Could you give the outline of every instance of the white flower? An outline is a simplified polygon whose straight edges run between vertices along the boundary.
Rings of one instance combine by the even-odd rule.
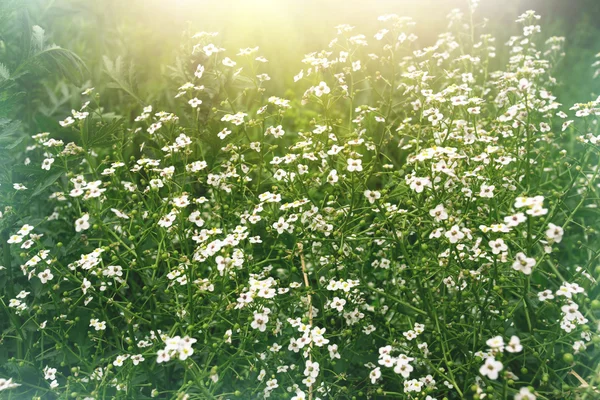
[[[526,221],[526,216],[522,213],[520,212],[515,214],[504,218],[504,222],[510,227],[515,227],[522,223]]]
[[[80,218],[75,221],[75,228],[76,232],[80,232],[86,230],[90,228],[89,217],[88,213],[84,213]]]
[[[202,104],[202,100],[195,98],[192,99],[187,102],[189,103],[192,108],[196,108],[200,105]]]
[[[520,343],[520,339],[516,336],[513,335],[505,349],[507,350],[505,351],[512,353],[516,353],[522,351],[523,347]]]
[[[158,121],[158,122],[152,124],[148,127],[147,132],[152,135],[153,134],[159,129],[162,127],[162,122]]]
[[[369,375],[372,384],[375,384],[377,380],[381,377],[381,372],[380,367],[377,367],[371,371]]]
[[[335,296],[332,300],[330,306],[331,308],[335,309],[339,312],[342,312],[345,304],[346,304],[346,300],[344,299],[340,299],[339,297]]]
[[[318,86],[314,87],[315,96],[320,97],[324,94],[326,94],[330,93],[330,89],[325,82],[321,81]]]
[[[185,346],[187,347],[183,347],[179,348],[179,359],[183,361],[185,360],[194,353],[193,347],[192,349],[191,346]]]
[[[182,194],[181,196],[173,198],[173,202],[172,200],[174,206],[180,208],[184,208],[188,206],[190,204],[188,195],[186,194]]]
[[[54,380],[56,379],[56,375],[57,369],[55,368],[51,368],[48,366],[46,366],[43,371],[44,373],[44,379],[49,380]]]
[[[59,124],[63,127],[67,127],[75,123],[75,120],[70,116],[68,116],[65,120],[61,121],[59,121]]]
[[[118,367],[122,366],[125,361],[129,358],[129,355],[118,355],[114,361],[113,360],[113,365]]]
[[[527,257],[523,252],[518,252],[516,256],[515,260],[512,265],[512,268],[518,271],[520,271],[527,275],[531,275],[532,269],[536,263],[535,259]]]
[[[19,235],[14,235],[10,236],[7,242],[7,243],[11,244],[16,243],[21,243],[23,239],[23,236]]]
[[[496,361],[494,357],[490,357],[485,360],[485,363],[481,366],[479,371],[481,375],[486,376],[491,380],[495,380],[498,378],[499,372],[503,369],[503,365],[500,361]]]
[[[524,387],[520,389],[519,393],[515,394],[514,399],[515,400],[536,400],[536,396],[532,393],[531,392],[528,387]]]
[[[289,230],[290,225],[289,223],[285,221],[283,217],[280,217],[278,221],[272,224],[273,228],[277,230],[278,234],[282,234],[285,230]]]
[[[168,351],[166,350],[161,350],[157,351],[157,363],[168,362],[170,359],[170,355]]]
[[[331,344],[333,345],[328,345],[328,349],[330,357],[332,360],[341,358],[341,356],[339,353],[337,344]]]
[[[317,378],[319,374],[320,370],[320,366],[318,362],[313,362],[309,360],[307,360],[305,366],[304,375],[308,377]]]
[[[193,223],[195,223],[198,227],[202,227],[203,226],[205,222],[201,217],[201,213],[198,211],[194,211],[189,215],[188,220]]]
[[[497,351],[502,352],[504,348],[504,341],[502,337],[501,336],[497,336],[487,340],[486,343],[493,351]]]
[[[381,198],[381,193],[377,191],[365,190],[364,194],[370,204],[374,204],[376,200]]]
[[[496,186],[492,185],[487,186],[489,185],[482,184],[480,188],[480,192],[479,196],[485,198],[492,198],[494,197],[494,193],[493,192]]]
[[[119,218],[125,219],[129,219],[129,216],[121,211],[117,209],[113,208],[111,208],[111,211]]]
[[[221,140],[224,140],[232,131],[226,128],[222,129],[217,135]]]
[[[266,382],[266,386],[265,391],[269,391],[273,390],[278,387],[279,387],[277,379],[271,379]]]
[[[0,378],[0,391],[16,388],[17,387],[22,385],[20,384],[14,383],[11,378],[8,379]]]
[[[396,362],[396,364],[394,368],[394,372],[401,375],[405,378],[409,378],[410,374],[414,369],[405,359],[399,357]]]
[[[508,250],[508,246],[505,243],[503,239],[497,239],[489,242],[489,246],[491,247],[493,254],[499,254],[504,251]]]
[[[106,322],[104,321],[100,321],[97,319],[91,319],[90,322],[90,326],[95,328],[96,331],[106,330]]]
[[[41,168],[44,170],[50,170],[51,166],[54,162],[55,161],[54,158],[45,158],[43,162]]]
[[[456,243],[465,237],[465,235],[456,224],[450,228],[450,230],[445,233],[445,237],[449,239],[450,243]]]
[[[25,236],[29,234],[34,228],[34,227],[28,224],[24,224],[19,230],[16,234]]]
[[[203,74],[205,70],[204,66],[199,64],[194,74],[198,79],[202,78]]]
[[[417,193],[422,193],[426,187],[431,187],[431,181],[429,177],[420,178],[416,177],[410,180],[410,188],[416,192]]]
[[[272,126],[268,127],[265,133],[266,134],[274,136],[275,138],[279,138],[283,136],[285,133],[286,132],[282,129],[282,125],[279,125],[275,127]]]
[[[38,278],[39,278],[42,284],[44,284],[49,281],[53,279],[54,276],[53,275],[50,270],[49,268],[38,274]]]
[[[435,220],[437,222],[448,219],[448,214],[443,204],[438,204],[435,208],[430,210],[429,213]]]
[[[363,170],[362,165],[362,160],[358,159],[347,158],[347,170],[350,172],[359,172]]]
[[[213,53],[217,53],[226,50],[218,47],[211,43],[202,48],[202,49],[207,56],[210,57]]]
[[[538,297],[540,301],[542,301],[554,299],[554,296],[551,290],[548,289],[538,293]]]
[[[560,243],[562,239],[564,232],[563,228],[552,223],[548,223],[548,228],[545,233],[546,234],[546,238],[551,241],[556,243]]]
[[[225,57],[222,61],[222,64],[229,67],[232,67],[236,65],[236,62],[235,62],[231,59],[229,57]]]
[[[330,171],[327,178],[327,182],[333,185],[338,182],[339,178],[339,177],[336,170],[334,169]]]
[[[144,361],[146,359],[140,354],[136,354],[138,355],[133,355],[130,357],[134,365],[138,365],[139,363]]]
[[[254,319],[251,324],[252,329],[257,329],[263,333],[266,329],[266,325],[269,320],[268,316],[266,314],[260,313],[255,313],[254,315]]]

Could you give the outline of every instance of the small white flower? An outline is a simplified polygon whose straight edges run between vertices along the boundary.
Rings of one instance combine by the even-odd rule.
[[[330,304],[330,307],[337,310],[338,312],[342,312],[345,304],[346,304],[346,300],[345,299],[341,299],[337,296],[333,298]]]
[[[429,177],[420,178],[418,177],[414,177],[410,182],[410,188],[416,192],[417,193],[422,193],[426,187],[431,187],[431,181]]]
[[[205,68],[204,66],[199,64],[194,74],[198,79],[202,78],[203,74],[205,70]]]
[[[339,177],[336,170],[334,169],[332,170],[331,170],[327,177],[327,182],[333,185],[338,182],[339,178]]]
[[[89,217],[88,213],[84,213],[80,218],[75,221],[75,228],[76,232],[80,232],[86,230],[90,228]]]
[[[320,97],[324,94],[326,94],[330,93],[330,89],[324,81],[321,81],[318,86],[314,87],[315,96]]]
[[[445,233],[445,237],[449,239],[450,243],[456,243],[465,237],[465,235],[456,224],[450,228],[450,230]]]
[[[266,325],[269,320],[268,316],[266,314],[260,313],[255,313],[254,315],[254,319],[251,324],[252,329],[257,329],[261,332],[264,332],[266,329]]]
[[[505,243],[503,239],[497,239],[495,240],[491,240],[489,243],[490,248],[491,247],[493,255],[494,254],[500,254],[500,253],[508,250],[508,246]]]
[[[203,226],[205,222],[201,217],[201,213],[198,211],[193,211],[188,218],[189,221],[196,224],[196,226],[201,227]]]
[[[51,368],[48,366],[46,366],[43,371],[44,371],[44,379],[48,380],[52,380],[51,381],[56,379],[56,375],[57,369],[55,368]]]
[[[522,351],[523,347],[520,343],[520,339],[516,336],[513,335],[505,349],[506,349],[507,352],[513,353],[517,353],[521,351]]]
[[[166,350],[160,350],[158,351],[157,352],[157,363],[159,363],[168,362],[170,359],[170,355],[168,351]]]
[[[369,375],[372,384],[375,384],[377,380],[381,377],[381,372],[380,367],[377,367],[371,371]]]
[[[67,127],[75,123],[75,120],[70,116],[68,116],[65,120],[61,121],[59,121],[59,124],[63,127]]]
[[[226,57],[222,60],[222,64],[229,67],[234,67],[236,64],[237,63],[228,57]]]
[[[407,359],[399,357],[396,362],[396,364],[393,369],[395,373],[402,375],[404,378],[408,378],[410,375],[410,373],[415,369],[408,363]]]
[[[493,185],[488,185],[482,184],[480,188],[480,191],[479,196],[483,198],[493,198],[494,196],[494,192],[495,186]]]
[[[39,278],[42,284],[44,284],[49,281],[53,279],[54,277],[49,268],[38,274],[38,278]]]
[[[308,377],[317,378],[319,374],[320,370],[320,366],[318,362],[313,362],[309,360],[307,360],[305,366],[304,375]]]
[[[556,243],[561,243],[564,232],[563,228],[552,223],[548,223],[548,228],[545,233],[548,240],[553,242]]]
[[[503,365],[500,361],[496,361],[494,357],[490,357],[485,360],[485,363],[481,366],[479,371],[481,375],[486,376],[491,380],[495,380],[499,377],[499,372],[503,369]]]
[[[436,222],[440,222],[444,220],[448,219],[448,214],[443,204],[438,204],[435,208],[430,210],[429,213],[435,220]]]
[[[515,394],[514,399],[515,400],[536,400],[536,396],[532,393],[531,392],[528,387],[524,387],[520,389],[519,393]]]
[[[498,352],[502,352],[504,349],[504,341],[502,337],[501,336],[497,336],[487,340],[486,343],[492,350],[493,351]]]
[[[542,301],[554,299],[554,296],[552,291],[548,289],[538,293],[538,297],[540,301]]]
[[[377,191],[365,190],[364,194],[370,204],[374,204],[376,200],[380,199],[381,197],[381,193]]]
[[[7,243],[11,244],[16,243],[21,243],[23,239],[23,236],[19,235],[14,235],[10,236],[7,242]]]
[[[512,268],[518,271],[520,271],[529,276],[532,272],[532,269],[536,263],[535,259],[527,257],[524,253],[520,252],[516,255],[515,260],[512,265]]]
[[[348,160],[347,158],[347,170],[350,172],[359,172],[363,170],[362,165],[362,160],[349,158]]]
[[[284,233],[284,231],[288,230],[290,226],[290,224],[282,217],[280,217],[279,220],[272,225],[275,230],[280,234]]]
[[[41,168],[48,171],[50,170],[51,166],[54,162],[55,161],[54,158],[45,158],[43,162]]]
[[[189,99],[188,103],[192,108],[196,108],[200,105],[202,104],[202,100],[195,98],[194,98],[190,100]]]

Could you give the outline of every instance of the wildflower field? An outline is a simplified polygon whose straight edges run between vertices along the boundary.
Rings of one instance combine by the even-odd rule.
[[[600,19],[600,6],[592,1],[572,1],[575,14],[528,9],[529,1],[508,1],[493,13],[488,1],[388,1],[335,3],[339,13],[310,23],[329,2],[267,2],[197,2],[205,18],[172,25],[173,33],[155,21],[174,19],[169,12],[194,2],[174,1],[154,10],[156,20],[145,18],[158,1],[11,0],[0,0],[0,387],[0,399],[417,399],[421,400],[476,399],[600,399],[600,135],[599,36],[590,20]],[[260,36],[274,7],[290,12],[272,21],[286,33]],[[259,8],[264,20],[253,14],[227,20],[236,7]]]

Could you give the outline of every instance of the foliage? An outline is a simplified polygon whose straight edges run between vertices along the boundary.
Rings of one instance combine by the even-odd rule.
[[[107,95],[87,84],[79,89],[48,77],[49,72],[84,80],[86,67],[75,53],[48,45],[42,27],[16,24],[2,34],[10,56],[0,69],[3,109],[0,125],[14,166],[4,170],[0,195],[2,243],[0,298],[5,314],[0,351],[0,394],[17,398],[270,398],[559,399],[596,399],[600,382],[598,256],[598,181],[600,100],[563,106],[554,91],[561,84],[552,74],[564,54],[564,38],[544,38],[534,11],[517,17],[523,31],[501,46],[473,17],[475,1],[467,12],[452,11],[448,28],[431,46],[420,46],[412,19],[390,14],[379,17],[380,30],[363,35],[349,25],[340,25],[327,49],[304,56],[303,67],[283,94],[269,90],[269,64],[258,47],[227,51],[214,32],[187,33],[165,74],[172,85],[150,93],[141,87],[136,63],[123,57],[106,56],[90,69],[101,70]],[[15,5],[2,15],[26,12]]]

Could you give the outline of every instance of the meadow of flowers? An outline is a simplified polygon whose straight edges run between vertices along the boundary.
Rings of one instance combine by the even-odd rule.
[[[1,179],[0,340],[0,397],[51,399],[380,399],[600,399],[600,310],[598,225],[600,138],[600,98],[589,97],[576,104],[562,104],[553,91],[562,84],[552,74],[563,58],[564,38],[545,36],[539,16],[533,10],[518,16],[509,42],[499,42],[473,15],[476,3],[463,11],[453,10],[434,44],[420,46],[412,19],[389,13],[378,18],[379,31],[365,32],[360,26],[338,25],[327,48],[305,55],[287,93],[268,90],[270,62],[257,47],[228,49],[215,31],[185,35],[171,72],[176,76],[169,105],[141,103],[129,89],[123,62],[106,59],[105,69],[126,96],[132,116],[106,105],[93,83],[63,93],[78,105],[59,119],[45,119],[46,131],[30,132],[4,148],[11,162]],[[32,41],[43,54],[64,51],[46,45],[41,27],[33,27]],[[0,68],[0,84],[11,85],[20,71],[4,63]],[[49,61],[79,61],[75,55],[65,52]],[[0,124],[7,131],[13,122],[5,118]]]

